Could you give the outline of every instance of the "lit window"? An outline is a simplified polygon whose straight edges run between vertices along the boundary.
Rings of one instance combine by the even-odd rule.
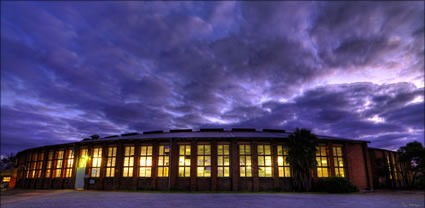
[[[36,176],[36,167],[38,156],[37,158],[38,154],[37,153],[33,153],[31,159],[30,170],[30,174],[29,178],[35,178]]]
[[[221,144],[217,145],[217,169],[218,173],[217,176],[220,177],[230,177],[230,162],[229,149],[229,145],[219,145]]]
[[[88,159],[88,149],[86,148],[82,148],[84,149],[80,149],[80,157],[79,166],[80,168],[85,167],[86,167]]]
[[[240,177],[252,177],[252,171],[251,154],[251,150],[250,145],[239,145],[240,161]]]
[[[335,176],[340,177],[345,177],[345,173],[344,156],[342,149],[342,146],[338,145],[339,146],[334,145],[336,146],[333,146],[333,153],[335,172]]]
[[[211,177],[211,146],[209,145],[199,144],[201,145],[197,145],[198,149],[197,166],[197,177]]]
[[[152,146],[141,146],[140,157],[140,162],[139,177],[151,177],[152,163]]]
[[[287,147],[282,145],[278,145],[277,147],[278,163],[279,177],[291,177],[290,165],[287,161],[288,153],[288,149]]]
[[[392,167],[394,167],[394,177],[397,181],[398,176],[398,172],[395,159],[394,154],[389,153],[391,154]]]
[[[170,146],[168,145],[161,145],[159,146],[158,163],[158,177],[168,177],[169,167],[169,160]]]
[[[115,147],[108,147],[107,163],[106,166],[106,177],[114,177],[115,175],[116,156],[116,152],[117,148]]]
[[[67,178],[72,177],[73,166],[74,162],[74,154],[73,150],[68,150],[67,153],[66,160],[65,177]]]
[[[62,177],[62,169],[63,165],[64,151],[62,150],[56,152],[55,161],[56,163],[53,176],[56,178],[58,178]]]
[[[320,177],[329,177],[329,173],[328,156],[328,147],[325,145],[320,145],[316,147],[316,152],[317,170],[317,176]]]
[[[41,176],[43,166],[44,154],[45,153],[40,153],[39,152],[38,157],[36,168],[36,178],[40,178]]]
[[[273,176],[272,171],[272,165],[271,146],[269,145],[258,145],[257,148],[258,155],[258,159],[259,177],[271,177]]]
[[[124,159],[123,170],[123,177],[131,177],[133,176],[134,158],[134,146],[126,146],[125,149]]]
[[[26,165],[25,174],[25,178],[29,178],[31,177],[30,173],[32,172],[31,165],[32,165],[31,161],[32,157],[30,156],[33,154],[29,153],[28,152],[26,160],[26,164],[25,167]]]
[[[190,177],[190,173],[191,157],[191,145],[179,145],[179,171],[178,176],[181,177]]]
[[[389,155],[388,154],[390,153],[387,153],[387,164],[389,172],[389,179],[392,180],[392,168],[391,167]]]
[[[3,177],[2,182],[6,183],[10,182],[11,178],[12,177]]]
[[[94,177],[100,177],[100,172],[102,156],[102,148],[93,148],[92,157],[91,175],[89,176]]]
[[[45,178],[49,178],[51,177],[51,173],[53,158],[53,153],[51,150],[48,154],[48,157],[46,169]]]

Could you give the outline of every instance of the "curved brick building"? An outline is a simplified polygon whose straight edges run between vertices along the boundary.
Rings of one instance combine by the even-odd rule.
[[[172,130],[168,132],[158,131],[117,135],[102,138],[86,139],[78,142],[28,149],[17,154],[19,170],[17,174],[16,186],[22,188],[51,189],[84,189],[115,190],[119,189],[132,190],[179,190],[202,191],[243,191],[292,190],[291,183],[291,166],[286,163],[287,149],[286,144],[289,133],[282,130],[264,129],[260,131],[253,129],[233,129],[227,132],[222,129],[202,129],[195,131],[188,129]],[[315,179],[323,177],[338,176],[347,178],[361,189],[372,189],[385,183],[395,187],[403,185],[400,171],[402,167],[396,163],[396,157],[395,152],[377,149],[367,149],[370,142],[323,136],[318,136],[320,143],[316,156],[318,164],[313,173]],[[380,157],[388,160],[390,174],[385,177],[374,175],[375,160]]]

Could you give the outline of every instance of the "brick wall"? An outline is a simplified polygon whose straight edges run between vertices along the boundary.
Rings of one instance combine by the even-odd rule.
[[[88,161],[86,169],[85,189],[112,190],[164,190],[173,189],[191,191],[264,191],[279,190],[292,191],[292,178],[278,178],[277,159],[277,145],[286,144],[284,139],[209,139],[173,139],[171,146],[171,160],[170,177],[157,177],[158,149],[160,144],[170,145],[170,139],[142,140],[120,140],[104,142],[100,140],[88,143],[56,146],[31,150],[20,154],[19,164],[26,165],[27,153],[44,151],[46,165],[48,152],[65,149],[74,148],[74,171],[80,159],[79,148],[87,148],[91,156],[94,147],[102,147],[102,160],[100,178],[90,178],[91,159]],[[366,143],[337,141],[336,143],[344,145],[347,172],[346,177],[361,189],[372,189],[371,164],[368,160],[367,147]],[[51,189],[73,188],[75,183],[75,170],[71,178],[52,178],[26,179],[21,176],[25,173],[21,172],[17,182],[17,187],[28,188]],[[257,150],[257,144],[266,144],[272,146],[273,177],[262,178],[258,177]],[[201,178],[196,177],[197,171],[197,147],[198,143],[211,144],[211,177]],[[228,144],[230,148],[230,178],[217,177],[217,151],[216,144]],[[153,146],[152,165],[152,177],[144,178],[138,178],[140,145],[148,145]],[[251,145],[252,159],[252,177],[241,178],[239,164],[239,144],[246,144]],[[191,150],[191,177],[178,177],[179,144],[190,144]],[[132,177],[122,177],[125,144],[135,146],[134,171]],[[109,145],[117,146],[115,177],[109,178],[104,177],[106,173],[107,149]],[[332,157],[332,146],[334,142],[327,140],[320,142],[328,144],[330,150],[329,155],[329,176],[335,175]],[[90,180],[94,180],[94,184],[90,184]],[[44,167],[42,176],[46,170]],[[51,164],[54,168],[55,162]]]

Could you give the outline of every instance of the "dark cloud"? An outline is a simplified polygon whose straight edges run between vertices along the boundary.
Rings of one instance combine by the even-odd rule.
[[[424,87],[417,84],[423,80],[424,52],[423,32],[424,6],[418,2],[264,2],[102,2],[59,2],[53,3],[7,2],[2,5],[1,44],[1,123],[2,153],[17,151],[30,147],[74,141],[93,134],[106,135],[137,131],[180,128],[221,127],[284,128],[291,130],[300,127],[312,128],[315,133],[376,141],[375,146],[393,148],[412,140],[423,140],[423,103]],[[337,80],[339,84],[328,83],[336,73],[346,73]],[[362,74],[364,82],[356,82],[350,73]],[[369,74],[375,67],[378,74]]]

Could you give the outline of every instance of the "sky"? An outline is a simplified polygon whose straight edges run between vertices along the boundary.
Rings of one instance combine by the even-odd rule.
[[[187,128],[274,128],[292,131],[298,128],[307,128],[316,134],[371,141],[368,146],[395,150],[411,141],[424,142],[424,1],[358,2],[336,2],[314,1],[292,2],[227,1],[217,2],[164,1],[156,2],[114,2],[110,1],[78,2],[27,2],[1,2],[1,154],[16,152],[29,148],[77,141],[94,134],[105,136],[133,132]]]

